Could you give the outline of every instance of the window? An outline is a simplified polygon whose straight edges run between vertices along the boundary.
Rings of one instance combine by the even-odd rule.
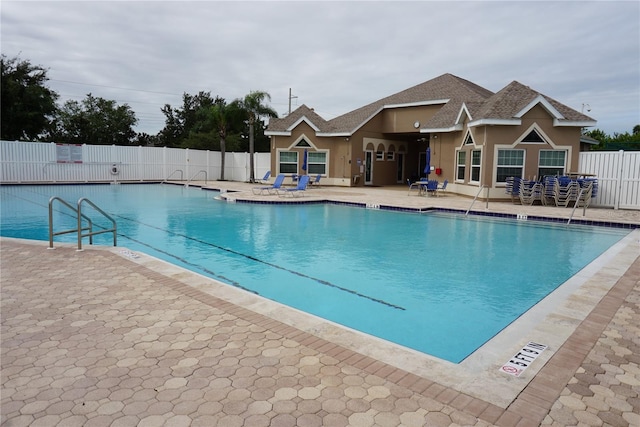
[[[474,143],[474,141],[472,137],[470,132],[468,132],[465,141],[465,145],[473,145]]]
[[[457,156],[457,163],[456,180],[464,180],[465,178],[465,170],[466,156],[466,152],[464,151],[458,151]]]
[[[470,182],[480,182],[481,160],[481,150],[473,150],[471,153],[471,175]]]
[[[395,152],[394,152],[391,151],[386,153],[386,159],[387,161],[391,161],[395,160]]]
[[[296,147],[302,147],[304,148],[311,147],[311,146],[307,140],[303,138],[296,144]]]
[[[544,139],[542,138],[538,132],[534,129],[522,139],[521,143],[531,143],[536,144],[545,143]]]
[[[327,152],[307,152],[308,168],[308,174],[319,174],[326,175],[326,164]]]
[[[564,175],[565,171],[566,151],[560,150],[541,150],[539,153],[539,162],[538,175],[539,177],[550,176],[557,176]]]
[[[383,161],[384,159],[384,152],[382,151],[376,151],[376,161]]]
[[[506,178],[512,176],[521,178],[523,177],[524,159],[524,150],[498,150],[497,167],[497,173],[496,182],[506,182]]]
[[[279,154],[279,173],[285,174],[290,173],[294,174],[298,173],[298,152],[289,152],[281,151]]]

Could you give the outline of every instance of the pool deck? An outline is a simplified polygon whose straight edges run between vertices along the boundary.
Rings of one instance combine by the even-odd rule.
[[[56,250],[47,250],[48,242],[2,238],[0,242],[1,388],[1,426],[234,426],[535,426],[539,425],[640,426],[640,232],[638,228],[461,364],[451,364],[328,322],[184,270],[144,254],[117,247],[87,247],[79,253],[72,245],[56,244]],[[228,191],[225,196],[239,201],[328,201],[361,203],[376,207],[468,209],[472,199],[448,194],[441,197],[407,196],[407,187],[310,189],[299,199],[252,195],[250,183],[209,182],[206,187]],[[568,218],[572,209],[477,201],[473,209],[485,213]],[[499,370],[530,340],[549,346],[518,378]],[[579,208],[573,218],[640,225],[640,211],[589,208],[584,218]]]

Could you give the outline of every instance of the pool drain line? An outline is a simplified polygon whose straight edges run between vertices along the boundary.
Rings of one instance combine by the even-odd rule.
[[[124,216],[113,214],[113,216],[159,230],[172,235],[177,236],[205,245],[239,256],[246,258],[255,262],[263,264],[276,269],[282,270],[300,277],[312,280],[318,283],[378,303],[388,307],[404,311],[405,308],[377,298],[357,292],[357,291],[340,286],[325,280],[310,276],[298,271],[292,270],[282,266],[265,261],[250,255],[239,252],[208,242],[189,236],[177,233],[133,219]],[[195,266],[203,270],[207,270],[202,267],[191,263],[181,258],[168,253],[123,235],[125,237],[158,251],[171,256],[189,265]],[[248,290],[235,282],[234,285],[242,288]],[[209,271],[206,271],[210,274],[216,274]],[[256,292],[249,290],[251,292],[256,293]]]
[[[181,257],[179,257],[166,251],[150,245],[146,243],[123,234],[117,233],[122,237],[154,250],[165,255],[175,259],[191,267],[199,269],[204,272],[212,276],[214,279],[219,280],[246,291],[254,294],[259,295],[257,291],[247,288],[241,285],[237,282],[231,279],[224,276],[218,274],[200,265],[191,262]]]

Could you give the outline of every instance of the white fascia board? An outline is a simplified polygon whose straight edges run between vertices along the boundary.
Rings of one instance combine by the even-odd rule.
[[[570,121],[554,119],[554,123],[553,124],[554,126],[563,127],[592,127],[596,126],[597,122],[598,121]]]
[[[461,124],[457,124],[455,125],[450,127],[444,128],[422,128],[420,129],[420,133],[443,133],[459,131],[463,130],[463,125]]]
[[[461,122],[463,112],[466,113],[467,117],[469,117],[470,121],[472,120],[472,117],[465,104],[464,101],[457,116],[455,122],[457,124]]]
[[[530,103],[517,113],[516,113],[514,117],[520,118],[535,106],[535,105],[540,104],[556,119],[561,119],[565,117],[541,95],[536,96]]]
[[[369,116],[355,128],[350,132],[346,132],[350,135],[352,135],[359,129],[367,123],[380,112],[386,107],[382,106]]]
[[[479,119],[481,120],[472,121],[468,123],[468,127],[484,126],[489,125],[497,125],[516,126],[521,124],[521,119]]]
[[[387,104],[383,105],[382,109],[411,107],[424,106],[433,105],[446,104],[450,99],[440,99],[438,100],[434,100],[420,101],[408,103],[394,104]]]
[[[295,122],[289,127],[288,126],[287,130],[290,131],[296,128],[300,123],[305,122],[315,131],[318,132],[319,128],[312,123],[306,116],[302,116]]]
[[[352,136],[352,133],[346,132],[337,132],[333,133],[316,133],[316,136],[319,137],[348,137]]]
[[[267,136],[291,136],[291,132],[289,131],[269,131],[265,130],[264,134]]]
[[[379,108],[369,116],[366,119],[350,132],[346,135],[340,134],[333,134],[330,136],[348,136],[352,135],[356,132],[378,114],[385,109],[396,108],[400,108],[418,106],[435,105],[448,103],[449,99],[442,99],[440,100],[433,100],[416,102],[412,103],[396,104],[390,104],[384,105]]]

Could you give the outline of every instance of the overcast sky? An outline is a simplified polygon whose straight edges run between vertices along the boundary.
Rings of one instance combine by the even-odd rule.
[[[327,120],[445,73],[451,73],[495,92],[515,80],[598,120],[597,127],[610,134],[628,132],[640,122],[640,1],[604,2],[506,2],[486,1],[464,2],[358,2],[354,1],[332,2],[104,1],[1,1],[1,52],[10,58],[16,56],[48,69],[49,86],[59,94],[61,103],[69,99],[82,100],[88,93],[131,106],[140,122],[135,130],[155,134],[164,126],[163,104],[182,107],[182,94],[207,91],[231,101],[257,89],[271,94],[271,106],[282,116],[288,113],[289,87],[293,92],[292,108],[305,103]]]

